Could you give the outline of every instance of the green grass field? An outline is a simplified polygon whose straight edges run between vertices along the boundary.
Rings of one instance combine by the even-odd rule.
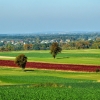
[[[70,72],[66,72],[51,70],[40,70],[26,69],[26,71],[23,71],[19,68],[6,68],[0,67],[0,100],[99,100],[100,96],[99,93],[100,95],[100,73],[96,73]]]
[[[100,72],[68,72],[64,71],[48,70],[44,70],[30,69],[26,68],[25,71],[23,71],[19,68],[15,68],[3,67],[1,65],[0,70],[0,100],[99,100],[100,98]],[[61,53],[57,55],[56,59],[53,59],[52,54],[51,56],[50,51],[20,51],[4,52],[0,52],[0,59],[14,60],[16,56],[23,53],[24,54],[28,57],[28,61],[48,62],[55,63],[61,63],[80,64],[89,64],[100,65],[100,50],[88,49],[90,50],[63,50],[62,53]],[[2,57],[2,56],[6,56],[7,57]]]
[[[96,65],[100,65],[100,50],[98,49],[85,49],[83,50],[63,50],[62,53],[59,53],[56,58],[57,59],[53,59],[52,55],[51,55],[49,50],[31,51],[20,51],[4,52],[0,52],[0,56],[4,56],[13,57],[19,56],[18,55],[23,53],[24,54],[28,57],[28,61],[32,61],[43,62],[58,63],[62,63],[75,64],[88,64],[93,65],[91,64]],[[9,59],[13,60],[16,58],[4,58],[0,57],[0,59]]]

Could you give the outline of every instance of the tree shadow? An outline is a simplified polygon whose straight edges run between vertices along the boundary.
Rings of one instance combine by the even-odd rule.
[[[55,59],[62,59],[71,58],[66,56],[64,57],[58,57]]]
[[[26,69],[23,71],[28,72],[33,72],[35,70],[30,69]]]

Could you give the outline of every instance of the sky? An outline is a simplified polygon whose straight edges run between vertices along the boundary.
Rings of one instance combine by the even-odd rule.
[[[0,0],[0,33],[26,33],[43,32],[62,31],[66,32],[79,31],[100,31],[100,0]]]

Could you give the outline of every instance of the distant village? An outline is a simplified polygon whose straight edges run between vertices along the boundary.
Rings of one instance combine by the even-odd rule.
[[[65,50],[70,49],[91,49],[89,48],[95,49],[99,49],[100,47],[100,33],[98,32],[88,32],[90,33],[84,32],[86,33],[44,33],[38,34],[40,33],[34,34],[0,34],[0,51],[5,51],[26,50],[48,50],[50,49],[50,45],[54,42],[57,42],[61,47],[61,48]]]

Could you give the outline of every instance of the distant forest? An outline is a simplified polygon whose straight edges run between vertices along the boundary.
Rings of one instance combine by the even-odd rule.
[[[50,50],[50,47],[53,42],[57,42],[59,45],[63,50],[78,49],[100,49],[100,33],[98,32],[84,32],[82,33],[50,33],[34,34],[0,34],[0,51],[9,51],[26,50]]]

